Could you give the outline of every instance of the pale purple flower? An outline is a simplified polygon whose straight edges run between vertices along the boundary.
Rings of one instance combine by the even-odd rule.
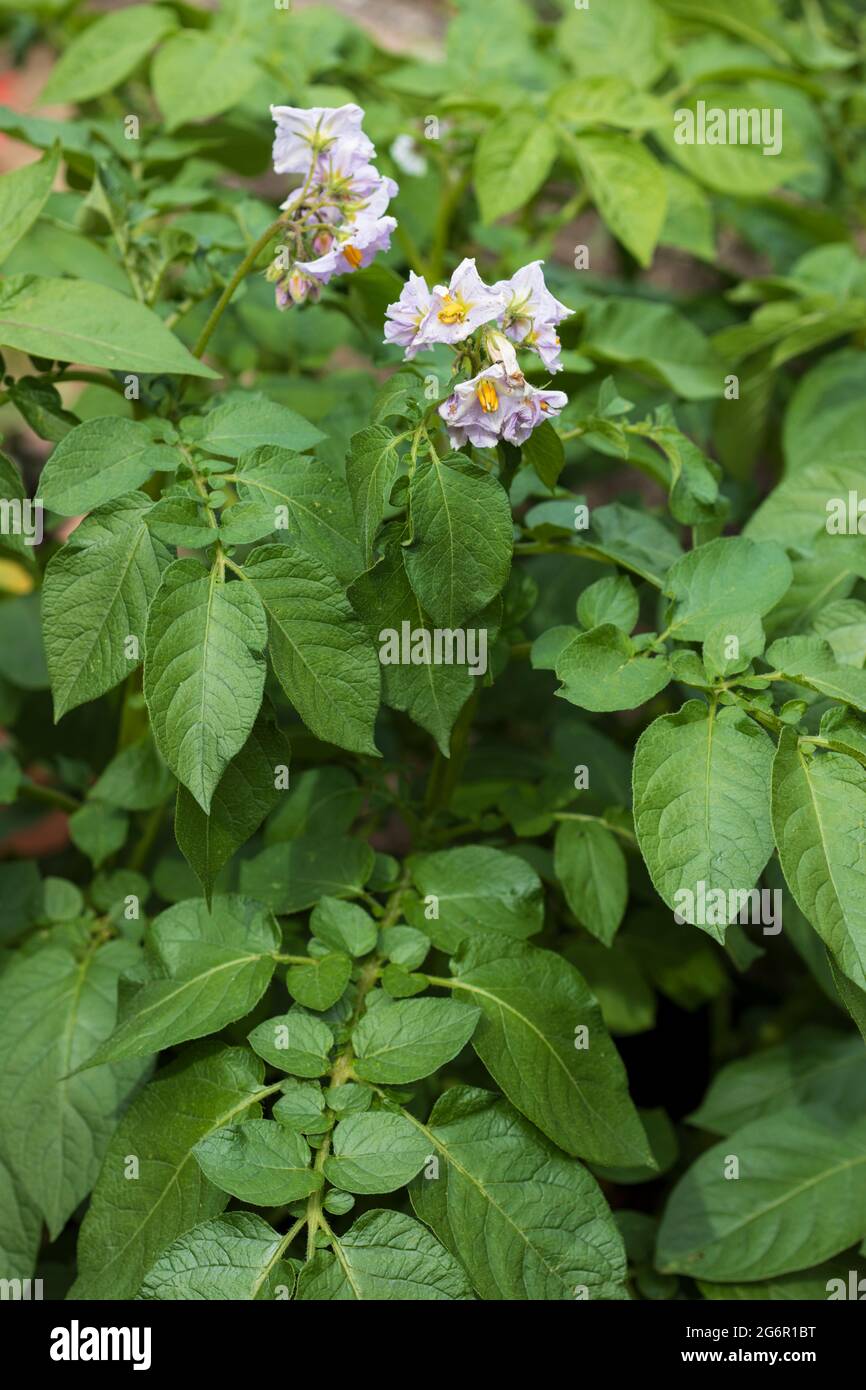
[[[477,271],[474,257],[463,260],[453,274],[448,286],[438,285],[432,291],[430,308],[421,326],[421,338],[424,343],[456,343],[462,341],[482,325],[502,315],[505,305],[504,295],[492,289],[482,281]]]
[[[546,419],[554,418],[568,401],[564,392],[539,390],[522,381],[510,378],[502,364],[494,364],[470,380],[457,385],[449,398],[438,409],[447,426],[452,447],[460,448],[468,442],[478,447],[491,448],[502,438],[516,445],[523,444],[535,428]]]
[[[510,279],[497,282],[493,289],[504,297],[505,308],[498,322],[511,340],[537,353],[550,371],[562,370],[559,358],[561,348],[556,326],[573,312],[552,295],[545,284],[541,261],[535,261],[521,268]]]
[[[275,172],[308,174],[314,157],[330,150],[339,142],[341,149],[341,161],[343,165],[354,162],[354,168],[365,164],[375,157],[375,147],[361,129],[364,114],[361,107],[351,102],[339,108],[296,108],[288,106],[271,106],[271,113],[276,125],[273,155]]]
[[[349,273],[367,267],[379,252],[390,247],[391,236],[397,224],[393,217],[369,218],[361,215],[354,223],[345,224],[335,235],[330,248],[314,261],[296,263],[298,269],[321,284],[327,284],[334,275]]]
[[[405,349],[405,360],[411,360],[424,345],[420,338],[419,329],[431,305],[431,293],[424,277],[410,270],[408,283],[404,285],[398,300],[387,307],[384,330],[385,342],[399,345]]]

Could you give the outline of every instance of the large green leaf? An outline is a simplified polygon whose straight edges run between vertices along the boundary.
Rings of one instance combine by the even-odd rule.
[[[671,567],[665,579],[665,592],[673,599],[674,607],[669,630],[681,641],[703,640],[713,628],[730,615],[747,612],[760,616],[770,611],[786,593],[792,582],[791,564],[780,545],[767,541],[757,544],[744,536],[717,538],[686,554]]]
[[[239,499],[245,506],[253,504],[267,516],[268,526],[263,535],[273,532],[312,555],[343,582],[351,580],[362,569],[348,489],[342,479],[326,462],[280,447],[262,447],[240,455],[235,476]],[[231,525],[232,509],[222,515],[224,524]]]
[[[415,857],[412,861],[412,880],[424,900],[424,904],[410,910],[413,923],[428,933],[440,949],[454,951],[463,939],[492,932],[520,938],[527,937],[542,929],[544,910],[542,886],[536,872],[525,860],[488,846],[474,845],[445,850]]]
[[[378,1300],[383,1301],[423,1300],[436,1301],[471,1300],[473,1295],[464,1270],[426,1228],[409,1216],[394,1211],[372,1210],[364,1213],[344,1235],[334,1238],[334,1250],[321,1250],[302,1268],[296,1298],[306,1301]]]
[[[233,1048],[211,1041],[190,1051],[159,1075],[136,1099],[113,1136],[81,1230],[78,1247],[79,1278],[74,1288],[75,1297],[98,1300],[133,1298],[143,1277],[163,1250],[196,1223],[218,1214],[225,1207],[228,1195],[205,1178],[192,1153],[199,1140],[242,1117],[255,1119],[262,1113],[257,1099],[262,1093],[263,1064],[245,1048]],[[133,1181],[127,1161],[131,1154],[138,1161]]]
[[[187,900],[166,910],[150,925],[147,936],[151,968],[143,984],[133,978],[138,987],[124,999],[116,1029],[96,1055],[101,1060],[144,1056],[171,1045],[215,1033],[231,1021],[244,1017],[261,998],[273,973],[280,937],[274,919],[255,902],[235,896],[215,897],[210,910],[203,900]]]
[[[4,260],[37,218],[50,192],[58,170],[60,154],[59,147],[54,146],[35,162],[4,174],[0,179],[0,263]]]
[[[148,1271],[140,1287],[138,1298],[147,1301],[165,1300],[176,1301],[248,1301],[273,1298],[278,1285],[291,1286],[280,1258],[284,1244],[280,1235],[261,1218],[249,1212],[232,1212],[203,1222],[181,1236],[162,1252]]]
[[[236,393],[209,412],[200,423],[201,434],[197,432],[196,441],[200,447],[215,454],[236,458],[264,446],[272,446],[275,452],[254,461],[267,471],[268,467],[278,471],[285,462],[277,451],[305,450],[325,438],[321,431],[294,411],[260,393]]]
[[[860,988],[866,988],[866,878],[862,858],[866,835],[866,771],[856,759],[834,752],[819,754],[800,744],[795,730],[784,730],[773,765],[772,810],[774,833],[785,878],[798,906],[832,953],[841,970]]]
[[[455,962],[459,992],[479,1007],[483,1014],[472,1040],[474,1049],[512,1104],[565,1151],[597,1163],[632,1165],[654,1164],[643,1128],[629,1097],[625,1069],[604,1026],[599,1007],[577,970],[560,956],[504,937],[472,939]]]
[[[278,770],[289,765],[289,744],[269,713],[263,711],[259,716],[245,744],[228,764],[213,794],[209,814],[205,814],[198,802],[184,786],[178,787],[175,821],[175,833],[178,845],[201,882],[206,897],[210,896],[218,873],[234,852],[254,834],[264,818],[280,799]]]
[[[0,1255],[5,1279],[25,1279],[33,1276],[41,1240],[43,1223],[40,1210],[0,1155]]]
[[[166,129],[170,133],[188,121],[201,121],[225,111],[239,102],[261,77],[249,43],[241,39],[233,27],[227,27],[220,33],[206,33],[187,29],[175,35],[162,46],[153,65],[152,79],[155,97],[166,120]],[[242,7],[235,12],[240,16]]]
[[[328,1055],[334,1043],[333,1032],[323,1021],[295,1008],[290,1013],[261,1022],[249,1035],[249,1041],[254,1050],[274,1067],[297,1076],[312,1078],[325,1074],[329,1068]]]
[[[317,737],[358,753],[378,754],[372,733],[379,703],[379,663],[367,633],[354,614],[337,580],[315,559],[296,547],[271,545],[257,548],[244,565],[244,574],[261,599],[268,616],[271,657],[278,680],[305,723]]]
[[[830,698],[842,701],[862,711],[866,711],[866,672],[853,666],[838,663],[830,642],[817,637],[794,636],[777,640],[767,649],[766,660],[774,670],[782,672],[789,679]]]
[[[563,686],[554,693],[571,703],[596,712],[632,709],[650,700],[670,683],[672,673],[668,660],[663,654],[651,654],[639,649],[628,635],[612,623],[606,623],[567,641],[555,659],[556,674]],[[538,665],[539,654],[533,653]]]
[[[658,1236],[657,1263],[660,1271],[685,1273],[723,1282],[767,1278],[807,1268],[846,1249],[861,1237],[866,1199],[866,1118],[837,1116],[827,1108],[795,1107],[752,1122],[704,1153],[678,1183],[670,1197]],[[738,1177],[730,1176],[733,1157],[739,1163]]]
[[[105,693],[135,669],[143,646],[148,608],[158,588],[161,568],[168,556],[163,547],[152,539],[145,522],[150,501],[143,493],[133,493],[110,502],[84,519],[64,547],[53,555],[47,566],[42,594],[43,637],[54,699],[55,721],[74,708]]]
[[[783,1043],[729,1063],[715,1077],[701,1105],[689,1118],[689,1122],[719,1135],[730,1134],[747,1123],[796,1104],[822,1102],[840,1111],[845,1108],[862,1113],[866,1107],[866,1055],[860,1038],[810,1027],[794,1034]]]
[[[319,835],[274,844],[241,865],[241,885],[243,890],[265,903],[278,915],[287,915],[314,906],[322,896],[349,897],[358,895],[373,869],[376,854],[370,846],[358,839]]]
[[[144,690],[155,740],[167,764],[207,814],[220,779],[231,760],[243,748],[251,732],[261,704],[265,674],[264,648],[268,636],[264,609],[254,589],[245,582],[222,583],[216,566],[209,574],[196,560],[176,560],[166,571],[148,614],[144,678]]]
[[[86,101],[111,91],[120,85],[165,34],[174,27],[173,17],[167,10],[144,4],[99,16],[65,48],[40,96],[40,103],[49,104]]]
[[[179,453],[169,445],[159,441],[156,430],[141,422],[112,417],[85,421],[66,435],[53,452],[40,476],[39,493],[45,506],[66,516],[77,516],[137,488],[156,471],[174,472],[181,461]]]
[[[530,112],[518,110],[504,117],[498,117],[488,124],[475,148],[474,167],[474,182],[484,222],[490,222],[515,211],[531,200],[546,181],[557,154],[557,138],[554,126]]]
[[[373,546],[399,467],[399,456],[393,432],[385,425],[373,424],[353,435],[346,463],[346,477],[365,562],[368,566],[373,560]]]
[[[714,709],[697,700],[687,702],[677,713],[657,718],[639,738],[634,757],[633,778],[635,829],[641,851],[659,896],[685,921],[700,926],[719,941],[724,939],[726,925],[736,919],[743,907],[742,895],[752,890],[773,849],[769,789],[774,747],[765,733],[738,711]],[[702,915],[713,920],[696,921]]]
[[[429,1150],[439,1158],[439,1171],[421,1174],[410,1189],[415,1211],[466,1268],[481,1298],[493,1300],[537,1301],[622,1298],[626,1271],[623,1244],[596,1181],[579,1162],[566,1156],[546,1141],[503,1100],[487,1092],[461,1086],[451,1088],[437,1102],[426,1127],[411,1118]]]
[[[413,530],[413,544],[406,549],[405,561],[408,578],[421,606],[434,622],[453,629],[486,606],[505,586],[511,565],[513,529],[508,495],[492,475],[459,455],[443,461],[436,459],[418,467],[410,487],[410,508]]]
[[[192,356],[153,311],[108,287],[83,280],[49,278],[33,275],[9,276],[0,287],[0,344],[45,358],[141,373],[177,373],[211,378],[219,375]]]
[[[0,1046],[4,1060],[0,1085],[0,1107],[4,1116],[1,1152],[12,1172],[43,1215],[53,1240],[94,1183],[113,1129],[143,1071],[142,1063],[106,1066],[82,1073],[77,1070],[88,1063],[114,1025],[118,976],[136,960],[136,948],[118,940],[78,958],[63,946],[47,945],[32,954],[21,954],[0,976]]]
[[[640,142],[621,134],[609,132],[601,134],[582,134],[570,142],[596,208],[612,233],[644,267],[650,264],[664,224],[667,206],[667,189],[659,163]]]

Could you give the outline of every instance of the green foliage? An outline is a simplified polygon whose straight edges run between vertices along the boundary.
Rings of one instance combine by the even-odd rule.
[[[575,5],[456,0],[439,35],[405,53],[325,6],[137,4],[100,11],[42,0],[19,15],[0,2],[1,34],[23,68],[48,49],[56,56],[40,99],[55,116],[0,108],[0,133],[31,159],[0,177],[0,823],[0,1280],[44,1276],[50,1296],[84,1300],[818,1300],[861,1271],[866,1224],[866,506],[863,490],[866,163],[861,149],[864,22],[851,6],[637,0]],[[270,175],[270,107],[331,108],[357,102],[381,173],[395,179],[393,243],[372,261],[334,220],[347,188],[310,214],[304,173]],[[545,341],[526,297],[462,334],[472,304],[443,296],[451,273],[468,258],[489,287],[543,264],[548,289],[566,309]],[[712,109],[781,117],[781,143],[679,139]],[[413,345],[383,338],[413,273],[437,296],[425,339],[426,297],[407,311]],[[312,243],[346,263],[321,285],[297,268]],[[535,427],[505,413],[513,392]]]

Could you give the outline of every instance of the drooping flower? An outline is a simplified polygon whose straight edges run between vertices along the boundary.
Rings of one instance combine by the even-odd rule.
[[[273,157],[275,172],[307,174],[315,157],[331,151],[339,141],[342,160],[354,162],[356,167],[367,163],[375,157],[375,148],[361,128],[364,112],[357,104],[349,103],[339,108],[297,108],[279,105],[271,107],[271,114],[276,124]]]
[[[425,278],[410,270],[408,282],[404,287],[398,300],[387,307],[384,331],[385,341],[405,348],[405,360],[412,360],[424,345],[420,336],[420,327],[430,308],[431,294]]]
[[[573,312],[552,295],[545,284],[541,261],[535,261],[521,268],[509,279],[498,282],[492,289],[502,295],[505,301],[504,311],[499,320],[500,325],[507,336],[516,343],[537,353],[549,371],[561,371],[560,354],[562,347],[555,327]]]
[[[432,291],[430,308],[420,328],[421,338],[425,344],[444,343],[454,344],[462,341],[482,325],[498,317],[504,310],[505,300],[503,295],[487,286],[478,274],[474,258],[467,258],[462,261],[453,274],[448,285],[436,285]]]
[[[276,303],[281,308],[320,297],[321,289],[334,277],[368,266],[379,251],[388,249],[397,221],[385,211],[399,188],[393,179],[380,173],[369,161],[376,151],[362,130],[363,109],[351,103],[339,108],[313,108],[271,107],[277,127],[273,158],[278,172],[294,172],[302,177],[301,190],[294,190],[282,205],[286,218],[289,245],[283,248],[284,254],[267,272],[267,278],[275,283]]]
[[[497,362],[469,380],[458,384],[450,396],[439,408],[439,414],[446,423],[452,448],[460,448],[468,442],[478,447],[493,447],[501,438],[517,445],[523,444],[538,424],[557,415],[567,402],[566,394],[557,391],[539,390],[524,381],[509,376],[503,364]]]

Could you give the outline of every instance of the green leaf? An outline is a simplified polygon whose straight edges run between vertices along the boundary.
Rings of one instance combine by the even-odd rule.
[[[0,500],[13,503],[8,514],[13,517],[17,509],[16,504],[21,504],[21,515],[23,523],[27,515],[26,504],[28,500],[20,473],[14,463],[0,452]],[[27,537],[6,525],[6,529],[0,533],[0,548],[29,564],[33,563],[35,532],[33,524],[36,518],[32,517],[31,527],[34,531],[29,544]]]
[[[424,907],[412,912],[413,924],[426,932],[440,949],[454,951],[461,941],[479,934],[498,933],[521,939],[540,931],[543,924],[544,907],[542,885],[535,870],[520,857],[486,846],[475,845],[445,850],[413,858],[411,865],[413,883],[424,899]]]
[[[322,1173],[310,1170],[310,1148],[299,1134],[281,1124],[265,1119],[250,1119],[215,1131],[199,1140],[193,1151],[199,1166],[210,1181],[243,1202],[261,1206],[275,1206],[300,1200],[323,1187]]]
[[[724,383],[724,365],[699,327],[670,305],[647,303],[636,299],[606,298],[588,304],[584,312],[584,334],[580,349],[592,357],[613,365],[624,364],[669,386],[686,400],[717,399],[721,394]]]
[[[323,896],[317,903],[310,917],[310,928],[312,935],[336,952],[345,952],[356,958],[369,954],[375,949],[378,937],[378,926],[368,913],[358,905],[341,901],[335,897]]]
[[[198,802],[184,786],[178,787],[175,821],[175,833],[178,845],[202,885],[206,898],[210,896],[217,876],[232,854],[254,834],[264,818],[280,799],[281,793],[277,785],[277,769],[289,765],[289,745],[269,714],[261,712],[245,744],[228,764],[213,794],[209,815],[203,812]]]
[[[437,1101],[427,1127],[414,1122],[441,1164],[437,1176],[420,1175],[411,1188],[413,1208],[465,1267],[480,1296],[486,1300],[565,1301],[581,1296],[596,1299],[621,1299],[626,1274],[625,1251],[597,1182],[577,1161],[568,1158],[547,1142],[500,1097],[461,1085],[450,1089]]]
[[[287,1079],[282,1084],[283,1095],[274,1104],[272,1113],[273,1119],[290,1129],[315,1135],[323,1134],[331,1127],[332,1119],[325,1111],[325,1096],[318,1082]]]
[[[237,104],[262,76],[253,58],[253,50],[231,27],[220,34],[186,30],[175,35],[161,47],[153,64],[152,75],[154,94],[166,121],[166,130],[170,133],[189,121],[201,121],[227,110]]]
[[[97,18],[65,48],[40,96],[40,104],[76,103],[92,99],[118,87],[174,25],[173,16],[166,11],[150,5],[135,5],[117,13],[105,14]]]
[[[611,945],[624,915],[628,896],[627,868],[625,858],[612,832],[598,822],[563,821],[558,825],[555,840],[555,869],[569,907],[579,923],[606,945]]]
[[[350,500],[344,480],[327,463],[283,448],[263,447],[241,455],[234,475],[241,505],[255,504],[269,519],[264,535],[275,530],[281,538],[309,553],[344,583],[358,575],[361,564]],[[222,514],[223,529],[231,525],[232,508]]]
[[[182,459],[176,449],[157,440],[152,429],[142,422],[113,417],[88,420],[74,428],[55,448],[40,477],[39,492],[45,506],[66,516],[77,516],[136,489],[156,471],[174,472]]]
[[[110,761],[90,792],[90,797],[128,811],[152,810],[167,800],[174,786],[174,780],[159,755],[151,738],[147,736],[139,741],[124,748]]]
[[[406,1185],[422,1167],[430,1151],[429,1142],[407,1116],[383,1110],[370,1111],[358,1114],[351,1114],[337,1124],[333,1136],[332,1155],[325,1160],[324,1173],[329,1182],[344,1190],[359,1194],[375,1194],[392,1192]]]
[[[89,1063],[114,1025],[118,976],[137,957],[133,947],[117,940],[97,950],[91,948],[79,960],[63,946],[47,944],[33,954],[20,954],[0,976],[0,1046],[4,1060],[0,1089],[0,1105],[5,1118],[0,1152],[17,1180],[44,1217],[53,1241],[93,1185],[117,1119],[142,1075],[142,1065],[104,1066],[82,1075],[77,1069]]]
[[[368,565],[372,562],[374,541],[385,512],[390,493],[399,469],[399,458],[393,432],[384,425],[374,424],[353,435],[346,461],[346,478],[351,498],[355,520],[361,540],[364,562]]]
[[[57,722],[70,710],[105,693],[135,669],[143,643],[148,607],[158,588],[165,551],[153,542],[145,523],[150,501],[143,493],[132,493],[107,504],[84,519],[64,547],[53,555],[47,566],[42,594],[42,621],[46,655],[54,700],[54,717]]]
[[[612,624],[629,634],[637,624],[639,613],[639,601],[637,593],[628,577],[623,575],[605,576],[588,586],[580,595],[577,605],[577,617],[582,627],[587,630],[606,624]]]
[[[149,612],[145,648],[144,691],[156,743],[167,764],[206,813],[225,769],[248,740],[261,704],[266,664],[261,653],[268,638],[264,609],[254,589],[245,582],[222,583],[216,566],[209,574],[194,560],[177,560],[166,571]]]
[[[141,1092],[113,1135],[81,1229],[78,1247],[79,1278],[74,1288],[74,1297],[99,1300],[133,1298],[143,1278],[158,1256],[190,1227],[221,1212],[228,1196],[204,1177],[193,1156],[193,1148],[203,1138],[242,1117],[257,1118],[262,1112],[257,1100],[262,1091],[263,1066],[246,1048],[234,1048],[212,1041],[188,1051]],[[137,1179],[129,1179],[128,1155],[138,1158]]]
[[[59,167],[60,147],[54,144],[38,161],[4,174],[0,179],[0,263],[4,261],[13,248],[35,221],[51,191]]]
[[[269,1063],[280,1070],[298,1076],[312,1078],[325,1074],[329,1069],[328,1055],[334,1043],[333,1032],[324,1022],[294,1008],[290,1013],[267,1020],[252,1030],[248,1039],[254,1050]]]
[[[201,1223],[180,1237],[162,1252],[146,1274],[138,1294],[139,1300],[206,1301],[214,1300],[247,1301],[272,1298],[278,1285],[286,1283],[285,1269],[280,1262],[283,1245],[282,1237],[260,1217],[248,1212],[232,1212]]]
[[[700,1107],[688,1117],[689,1122],[718,1135],[730,1135],[744,1125],[794,1105],[822,1103],[839,1112],[849,1109],[856,1114],[866,1110],[866,1055],[860,1038],[833,1033],[808,1026],[781,1043],[730,1063],[716,1075]]]
[[[219,374],[194,358],[151,309],[106,286],[83,280],[45,278],[34,275],[8,276],[0,287],[0,344],[49,359],[142,373],[175,373],[212,378]]]
[[[228,1023],[245,1016],[261,998],[273,974],[280,936],[274,919],[256,903],[235,895],[214,898],[210,912],[204,900],[187,900],[166,910],[151,924],[146,937],[151,960],[151,975],[124,1000],[116,1030],[95,1055],[100,1061],[147,1055],[163,1048],[218,1032]]]
[[[355,580],[350,589],[350,601],[365,623],[372,639],[379,642],[383,700],[391,708],[403,711],[434,737],[444,756],[450,756],[451,733],[459,713],[472,693],[482,665],[487,667],[487,655],[494,635],[486,625],[489,609],[478,615],[474,649],[467,650],[464,639],[464,656],[475,654],[474,674],[469,662],[436,664],[435,659],[417,663],[390,660],[381,662],[381,654],[391,655],[389,648],[393,633],[402,646],[405,640],[409,654],[425,641],[429,644],[429,654],[435,658],[435,640],[433,628],[410,584],[404,563],[404,550],[394,536],[385,544],[385,552],[372,568]],[[443,645],[444,656],[459,656],[461,650]]]
[[[700,926],[717,940],[724,940],[725,926],[737,918],[773,849],[769,796],[773,751],[771,740],[751,720],[733,709],[718,712],[697,700],[687,702],[678,712],[656,719],[637,741],[633,771],[635,831],[642,854],[658,894],[684,921]]]
[[[866,1120],[836,1115],[827,1108],[795,1107],[752,1122],[701,1155],[672,1191],[658,1235],[657,1266],[663,1272],[681,1272],[723,1282],[769,1278],[809,1267],[846,1249],[862,1236],[862,1213],[866,1195]],[[725,1174],[730,1155],[739,1160],[739,1177],[733,1181]]]
[[[512,1104],[565,1151],[593,1162],[629,1165],[653,1163],[643,1127],[628,1095],[626,1072],[603,1024],[599,1007],[576,969],[558,955],[504,937],[472,940],[454,964],[459,987],[483,1012],[473,1039],[473,1048]]]
[[[766,660],[773,670],[780,671],[790,680],[831,698],[840,701],[866,712],[866,671],[838,663],[830,643],[819,637],[794,636],[777,640],[767,649]]]
[[[267,844],[308,836],[322,835],[331,836],[341,834],[350,828],[361,807],[363,798],[361,790],[351,772],[346,768],[336,765],[327,765],[322,767],[307,770],[294,777],[278,811],[271,815],[265,833],[265,840]]]
[[[781,546],[771,541],[756,543],[743,536],[717,538],[686,554],[671,567],[665,579],[665,591],[675,603],[669,630],[680,641],[703,640],[711,630],[732,614],[748,612],[761,616],[769,612],[787,592],[793,577],[791,565]]]
[[[288,915],[313,906],[322,896],[349,897],[357,895],[371,874],[375,860],[375,852],[365,842],[347,837],[335,838],[317,836],[272,845],[254,858],[241,863],[241,888],[266,904],[278,915]]]
[[[257,391],[237,395],[216,407],[202,418],[203,435],[195,441],[199,447],[213,454],[235,458],[264,446],[276,446],[251,459],[250,472],[279,470],[287,461],[281,457],[282,451],[306,450],[325,438],[321,431],[294,411]]]
[[[386,1002],[384,996],[374,1008],[369,1008],[353,1032],[354,1072],[360,1079],[387,1085],[400,1084],[426,1077],[457,1056],[471,1037],[479,1018],[479,1008],[449,999],[411,999]]]
[[[286,982],[289,993],[298,1003],[309,1009],[321,1012],[330,1008],[341,998],[350,980],[352,968],[350,957],[340,953],[333,953],[311,960],[308,964],[291,966],[287,973]]]
[[[0,1156],[0,1261],[5,1272],[4,1277],[12,1279],[26,1279],[34,1275],[42,1234],[42,1218],[39,1209],[28,1195]]]
[[[410,510],[413,528],[413,542],[405,554],[406,571],[420,605],[435,623],[454,628],[487,605],[503,588],[510,572],[513,529],[508,495],[492,475],[459,455],[445,461],[434,460],[417,469],[410,485]]]
[[[115,808],[93,801],[87,803],[69,817],[69,830],[71,839],[78,849],[90,859],[94,868],[98,868],[110,857],[119,851],[125,843],[129,828],[129,820],[125,813]]]
[[[334,1238],[334,1251],[320,1251],[302,1268],[296,1298],[304,1301],[395,1300],[453,1301],[472,1299],[473,1294],[463,1269],[426,1228],[409,1216],[394,1211],[372,1210],[364,1213],[344,1235]]]
[[[563,687],[554,693],[571,703],[596,712],[636,708],[653,698],[668,685],[673,674],[665,654],[653,655],[639,648],[621,628],[609,622],[578,635],[561,647],[556,658],[555,672]]]
[[[378,755],[372,732],[379,705],[379,663],[367,633],[354,614],[337,580],[317,560],[295,547],[271,545],[257,548],[245,563],[244,574],[260,598],[268,616],[270,654],[278,681],[305,723],[318,738],[355,752]]]
[[[772,790],[773,829],[784,875],[795,901],[833,955],[840,969],[860,988],[866,988],[866,883],[860,849],[864,842],[864,815],[866,811],[866,770],[853,758],[833,752],[811,754],[792,728],[782,732],[773,767]]]
[[[613,234],[644,267],[650,264],[664,224],[667,206],[667,190],[661,166],[642,144],[622,134],[606,133],[602,134],[585,134],[572,138],[570,142],[596,208]]]
[[[517,111],[496,119],[487,126],[475,147],[474,180],[483,222],[488,223],[515,211],[531,200],[546,181],[556,157],[557,139],[553,126],[528,111]]]
[[[666,62],[663,41],[664,34],[661,13],[656,7],[646,5],[640,0],[621,0],[616,9],[591,5],[568,14],[556,30],[556,44],[563,57],[581,78],[594,78],[598,76],[620,76],[625,71],[634,83],[641,87],[651,86],[664,70]]]
[[[50,683],[46,662],[40,613],[41,605],[39,592],[6,599],[0,606],[0,676],[22,691],[47,689]]]

